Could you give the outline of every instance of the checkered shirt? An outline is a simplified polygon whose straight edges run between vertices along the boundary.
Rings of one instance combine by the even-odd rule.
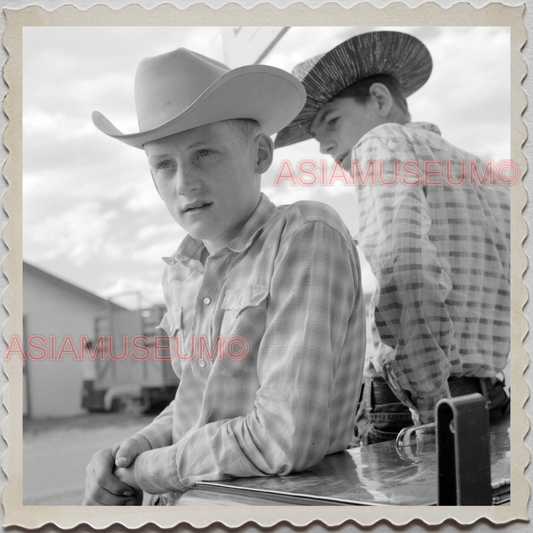
[[[359,244],[378,280],[378,289],[374,297],[374,315],[377,332],[374,353],[366,355],[377,373],[383,376],[400,399],[411,408],[415,424],[433,421],[436,401],[449,395],[447,380],[451,377],[493,377],[504,368],[510,351],[510,190],[494,180],[491,186],[486,173],[484,184],[479,184],[487,167],[480,160],[444,141],[436,127],[425,123],[387,124],[377,127],[362,138],[352,151],[352,168],[356,160],[359,168],[354,171],[358,206]],[[480,179],[470,169],[470,163],[461,165],[462,161],[475,161]],[[370,182],[372,174],[363,175],[373,161],[375,185]]]
[[[329,454],[345,449],[353,434],[355,413],[364,367],[365,318],[359,261],[353,240],[343,222],[332,209],[320,203],[302,202],[278,208],[262,195],[259,205],[236,238],[207,258],[204,268],[200,260],[204,245],[188,236],[168,263],[163,280],[168,309],[162,325],[180,351],[174,353],[172,365],[180,380],[175,401],[135,437],[148,439],[153,449],[139,456],[135,464],[135,477],[143,491],[154,494],[178,493],[194,486],[197,481],[288,473],[305,469]],[[238,355],[244,344],[234,346],[234,354],[223,344],[236,335],[244,337],[249,347],[246,357]],[[221,358],[214,347],[219,337],[223,348]]]

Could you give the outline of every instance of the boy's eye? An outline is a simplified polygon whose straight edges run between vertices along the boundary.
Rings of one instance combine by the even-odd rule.
[[[337,117],[330,119],[328,122],[328,126],[334,126],[338,120],[339,117]]]
[[[197,152],[197,156],[200,158],[209,155],[210,151],[206,149],[202,149]]]
[[[156,170],[165,170],[171,168],[172,168],[173,165],[172,162],[168,161],[161,161],[163,162],[158,163],[156,168],[158,169]]]

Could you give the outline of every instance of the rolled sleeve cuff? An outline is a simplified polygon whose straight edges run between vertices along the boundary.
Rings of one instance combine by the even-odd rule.
[[[162,431],[156,428],[152,428],[149,426],[144,428],[133,436],[135,438],[144,439],[149,443],[152,450],[165,447],[171,444],[167,439]]]
[[[148,451],[148,450],[153,448],[152,443],[143,435],[139,433],[132,435],[131,439],[139,442],[143,450]]]
[[[436,418],[436,405],[440,399],[450,397],[450,391],[446,383],[446,387],[434,396],[421,398],[417,398],[417,410],[419,418],[418,424],[425,424],[435,422]],[[415,425],[417,422],[415,419]]]
[[[152,450],[142,453],[135,462],[134,471],[135,479],[142,490],[150,494],[161,494],[171,492],[182,492],[190,489],[192,487],[187,487],[179,481],[175,461],[175,450],[171,447],[166,447]]]

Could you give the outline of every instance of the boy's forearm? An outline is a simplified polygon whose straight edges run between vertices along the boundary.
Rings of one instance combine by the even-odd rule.
[[[141,440],[148,443],[149,447],[145,449],[156,449],[172,445],[173,410],[174,402],[171,402],[154,420],[154,421],[134,435],[133,438]]]

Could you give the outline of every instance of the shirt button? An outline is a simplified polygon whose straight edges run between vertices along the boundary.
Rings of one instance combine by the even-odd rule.
[[[199,362],[199,366],[202,368],[204,368],[206,366],[206,362],[204,360],[200,360]]]
[[[211,302],[212,301],[211,298],[207,297],[206,296],[203,300],[204,305],[209,305]]]

